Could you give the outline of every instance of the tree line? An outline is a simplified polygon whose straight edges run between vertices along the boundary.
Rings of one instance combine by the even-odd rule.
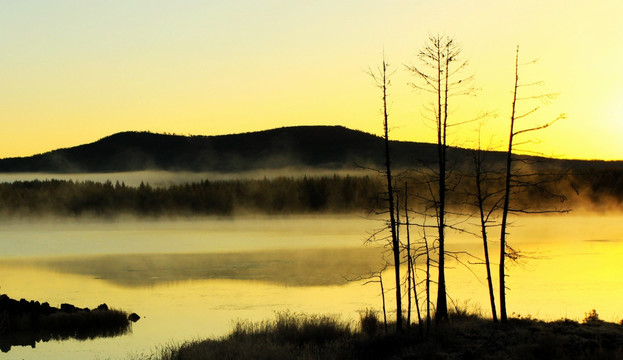
[[[381,176],[345,176],[336,175],[319,177],[285,177],[215,181],[205,180],[199,182],[159,187],[144,183],[138,186],[128,186],[123,183],[61,180],[40,180],[0,183],[0,213],[8,217],[54,215],[59,216],[94,216],[113,217],[126,214],[141,216],[160,216],[231,215],[248,212],[267,214],[344,213],[379,213],[384,211],[387,187],[385,178]],[[584,202],[597,209],[623,204],[623,170],[616,167],[590,171],[582,170],[559,171],[548,174],[534,174],[531,181],[545,183],[543,188],[530,187],[513,199],[514,207],[531,206],[535,209],[545,209],[560,202],[560,198],[551,198],[545,194],[556,193],[566,197],[571,205]],[[461,184],[454,191],[448,194],[448,206],[454,208],[465,207],[471,203],[476,180],[473,175],[459,172],[451,175],[449,182]],[[411,208],[416,209],[429,190],[427,186],[412,180],[405,191],[402,186],[397,190],[407,194]],[[482,191],[489,191],[500,186],[500,178],[496,182],[489,178]],[[559,183],[545,180],[565,176],[565,180]],[[425,211],[422,205],[418,211]]]
[[[153,187],[145,182],[136,187],[128,186],[122,183],[84,181],[48,180],[21,181],[0,184],[0,212],[7,217],[48,215],[63,216],[89,216],[112,217],[128,214],[140,216],[165,216],[230,215],[247,212],[268,214],[309,213],[342,213],[372,209],[376,206],[379,188],[383,184],[373,177],[328,176],[324,177],[281,177],[269,179],[249,180],[204,181],[164,187]]]

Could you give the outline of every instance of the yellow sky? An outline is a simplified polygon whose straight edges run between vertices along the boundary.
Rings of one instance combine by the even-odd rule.
[[[621,40],[623,36],[623,4],[620,0],[590,1],[485,1],[327,0],[309,1],[273,0],[261,1],[239,0],[216,2],[187,0],[95,1],[66,0],[48,1],[0,1],[0,125],[0,157],[24,156],[93,141],[116,132],[130,130],[206,135],[245,132],[292,125],[336,124],[377,134],[381,134],[380,101],[378,90],[364,70],[379,63],[383,49],[396,70],[391,91],[391,137],[402,140],[435,141],[425,108],[425,96],[407,85],[413,79],[404,69],[404,64],[417,64],[416,55],[430,33],[449,34],[462,44],[464,58],[471,63],[466,73],[475,75],[475,86],[481,89],[476,97],[455,100],[452,115],[457,122],[487,112],[498,113],[483,124],[483,143],[504,147],[511,96],[515,47],[519,44],[523,61],[539,58],[538,63],[521,68],[522,80],[546,82],[533,93],[558,92],[559,98],[527,120],[535,124],[555,118],[561,112],[569,118],[542,132],[524,149],[558,157],[623,159],[623,81]],[[477,135],[473,125],[453,129],[450,139],[455,145],[472,146]]]

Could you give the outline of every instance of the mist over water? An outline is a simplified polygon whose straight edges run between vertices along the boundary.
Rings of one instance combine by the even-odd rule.
[[[185,218],[173,220],[144,219],[138,220],[130,216],[115,220],[65,219],[50,219],[42,221],[13,221],[0,223],[0,245],[3,249],[2,256],[16,258],[22,257],[37,258],[56,256],[74,257],[96,255],[123,254],[148,254],[179,253],[183,254],[200,252],[219,253],[297,249],[328,249],[350,247],[361,247],[366,237],[366,228],[371,225],[376,226],[376,222],[352,215],[312,216],[258,216]]]
[[[166,254],[131,254],[71,256],[31,259],[11,262],[11,264],[47,269],[64,274],[76,274],[103,280],[112,284],[127,287],[146,287],[194,280],[225,279],[252,280],[287,286],[326,286],[347,284],[349,278],[354,278],[381,270],[384,264],[379,254],[381,249],[368,247],[362,248],[308,249],[300,249],[220,253]]]
[[[66,174],[56,173],[0,173],[0,183],[9,183],[17,181],[51,180],[80,181],[91,181],[103,183],[110,180],[114,185],[117,181],[131,187],[138,187],[142,182],[155,187],[164,187],[208,180],[213,181],[238,180],[246,179],[250,180],[267,178],[271,179],[279,177],[291,177],[300,178],[306,176],[310,177],[317,176],[347,176],[362,176],[375,174],[369,170],[354,167],[341,170],[332,169],[300,168],[285,167],[280,169],[237,172],[193,172],[160,170],[107,173],[70,173]]]
[[[374,289],[346,279],[381,268],[380,248],[362,246],[366,234],[360,229],[370,221],[356,217],[258,217],[172,221],[137,221],[95,222],[71,221],[37,224],[13,222],[0,227],[0,245],[9,255],[0,259],[2,290],[14,298],[35,299],[57,305],[66,302],[87,307],[106,302],[109,306],[139,313],[143,318],[134,325],[132,335],[111,339],[99,339],[87,342],[41,343],[34,349],[15,346],[7,355],[9,359],[46,359],[52,354],[59,358],[122,358],[130,352],[151,352],[158,346],[171,342],[225,334],[234,319],[260,320],[272,316],[274,311],[327,312],[355,316],[357,310],[370,306],[377,294]]]
[[[363,245],[370,232],[383,226],[384,221],[352,215],[302,215],[298,216],[239,216],[224,218],[210,217],[159,221],[122,218],[114,220],[14,221],[0,223],[0,275],[2,291],[12,297],[44,301],[56,306],[66,302],[85,307],[94,307],[104,302],[113,307],[138,313],[143,317],[133,328],[132,335],[84,342],[53,342],[37,344],[36,348],[15,347],[5,355],[9,359],[46,359],[52,354],[58,358],[123,358],[130,352],[149,353],[162,344],[225,334],[236,319],[262,320],[273,317],[275,311],[339,314],[346,319],[356,319],[359,311],[366,308],[380,309],[381,301],[378,285],[350,280],[382,268],[387,257],[384,241],[367,246]],[[593,307],[605,321],[619,321],[623,316],[618,299],[623,296],[623,268],[619,265],[623,251],[623,213],[608,213],[579,212],[566,215],[514,217],[508,242],[526,256],[517,263],[509,264],[508,295],[509,314],[552,319],[567,317],[580,320]],[[448,258],[447,281],[451,304],[475,306],[488,316],[488,303],[484,267],[471,257],[459,254],[459,262]],[[447,246],[450,251],[465,251],[482,258],[481,240],[466,233],[449,232]],[[491,230],[491,254],[497,254],[497,232]],[[411,231],[412,241],[417,243],[422,234],[415,226]],[[391,287],[392,275],[389,269],[383,276],[386,286]],[[418,276],[421,281],[423,262],[420,258]]]

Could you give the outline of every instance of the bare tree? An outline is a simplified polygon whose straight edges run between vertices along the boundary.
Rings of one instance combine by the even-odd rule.
[[[416,267],[415,258],[413,252],[410,227],[411,227],[410,218],[409,214],[411,210],[408,205],[409,197],[409,191],[408,182],[404,181],[404,207],[404,224],[400,220],[399,223],[405,226],[406,243],[404,249],[407,269],[406,278],[406,282],[407,286],[406,290],[407,300],[407,324],[411,325],[411,316],[413,305],[415,305],[418,322],[420,326],[420,331],[422,331],[422,327],[423,321],[421,316],[421,312],[416,280]]]
[[[376,84],[382,91],[384,141],[385,147],[385,171],[387,183],[388,207],[390,220],[391,244],[393,255],[395,273],[396,291],[396,327],[398,333],[402,332],[402,311],[400,271],[400,246],[397,231],[397,223],[395,215],[397,208],[394,203],[394,196],[393,181],[391,169],[391,159],[389,141],[388,112],[387,97],[387,91],[390,84],[387,61],[383,54],[383,59],[380,67],[375,71],[369,70],[368,73],[374,80]]]
[[[426,310],[426,318],[427,334],[430,330],[431,318],[431,308],[430,289],[431,277],[430,273],[431,267],[431,259],[430,255],[431,251],[426,231],[426,217],[424,217],[424,222],[422,226],[423,232],[423,245],[424,249],[423,253],[426,257],[425,278],[425,288]]]
[[[489,172],[484,170],[484,160],[479,141],[478,149],[474,153],[474,181],[476,193],[475,196],[475,204],[478,209],[478,213],[483,244],[484,257],[492,317],[494,322],[498,321],[497,316],[492,276],[491,275],[491,267],[488,244],[487,230],[493,214],[498,210],[502,198],[498,196],[501,190],[490,190],[491,186],[487,186]]]
[[[537,83],[527,84],[520,84],[519,79],[519,45],[516,49],[515,68],[515,78],[513,92],[513,97],[511,110],[509,136],[504,179],[504,190],[500,236],[499,290],[500,292],[500,318],[502,322],[507,322],[506,295],[506,284],[505,263],[506,257],[513,257],[517,254],[507,243],[507,233],[508,215],[512,210],[510,207],[510,196],[513,188],[517,186],[517,175],[513,173],[513,153],[516,136],[544,129],[548,127],[558,120],[566,117],[563,113],[555,119],[540,125],[517,130],[516,125],[517,120],[524,118],[537,111],[541,106],[533,107],[521,114],[517,114],[517,105],[519,100],[539,100],[542,102],[547,102],[555,97],[555,94],[546,94],[521,98],[518,97],[519,87],[533,85]]]
[[[385,333],[389,332],[388,331],[387,315],[385,291],[382,274],[386,270],[389,264],[386,260],[383,267],[377,271],[373,271],[367,274],[359,275],[351,278],[345,277],[346,281],[364,281],[363,285],[367,285],[373,283],[379,283],[382,303],[382,308],[384,328]]]
[[[370,274],[367,281],[364,284],[364,285],[375,282],[378,282],[380,286],[380,290],[382,301],[382,306],[384,329],[386,334],[388,330],[387,318],[386,303],[384,286],[382,278],[382,273],[387,267],[387,263],[386,266],[382,269],[377,272]]]
[[[435,206],[437,222],[439,255],[438,262],[438,286],[435,319],[439,321],[448,321],[448,313],[445,274],[445,233],[447,225],[447,216],[446,202],[448,188],[447,181],[448,177],[447,170],[447,128],[452,125],[448,123],[449,112],[448,107],[449,96],[468,92],[471,88],[463,86],[468,83],[467,79],[457,77],[458,73],[468,64],[459,60],[461,50],[457,43],[451,38],[446,36],[437,35],[429,37],[428,42],[418,54],[422,67],[406,66],[420,81],[412,85],[416,88],[433,94],[436,98],[433,110],[436,122],[437,136],[438,167],[436,171],[438,182]]]

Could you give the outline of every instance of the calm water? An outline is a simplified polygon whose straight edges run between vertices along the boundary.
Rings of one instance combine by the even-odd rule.
[[[260,320],[270,318],[278,311],[339,314],[346,319],[355,319],[359,310],[369,307],[381,308],[378,285],[346,280],[380,268],[383,249],[372,246],[362,246],[368,232],[379,226],[376,221],[352,217],[315,217],[249,218],[230,220],[92,223],[4,223],[0,228],[0,291],[12,297],[47,301],[54,306],[66,302],[83,307],[94,307],[102,303],[141,315],[131,334],[107,339],[38,343],[35,348],[15,346],[2,359],[84,358],[117,359],[133,354],[150,354],[162,345],[226,333],[237,319]],[[594,307],[604,320],[619,321],[623,316],[619,301],[623,294],[623,225],[623,215],[575,214],[559,216],[517,218],[510,236],[511,245],[525,253],[523,261],[509,266],[508,312],[550,319],[564,317],[580,319]],[[479,307],[488,315],[488,302],[483,267],[461,255],[461,263],[451,260],[447,275],[449,296],[457,303]],[[483,254],[479,240],[467,235],[449,234],[449,248],[457,250],[466,250],[477,256]],[[386,288],[391,287],[391,274],[385,274]],[[492,244],[492,251],[497,254],[496,244]]]

